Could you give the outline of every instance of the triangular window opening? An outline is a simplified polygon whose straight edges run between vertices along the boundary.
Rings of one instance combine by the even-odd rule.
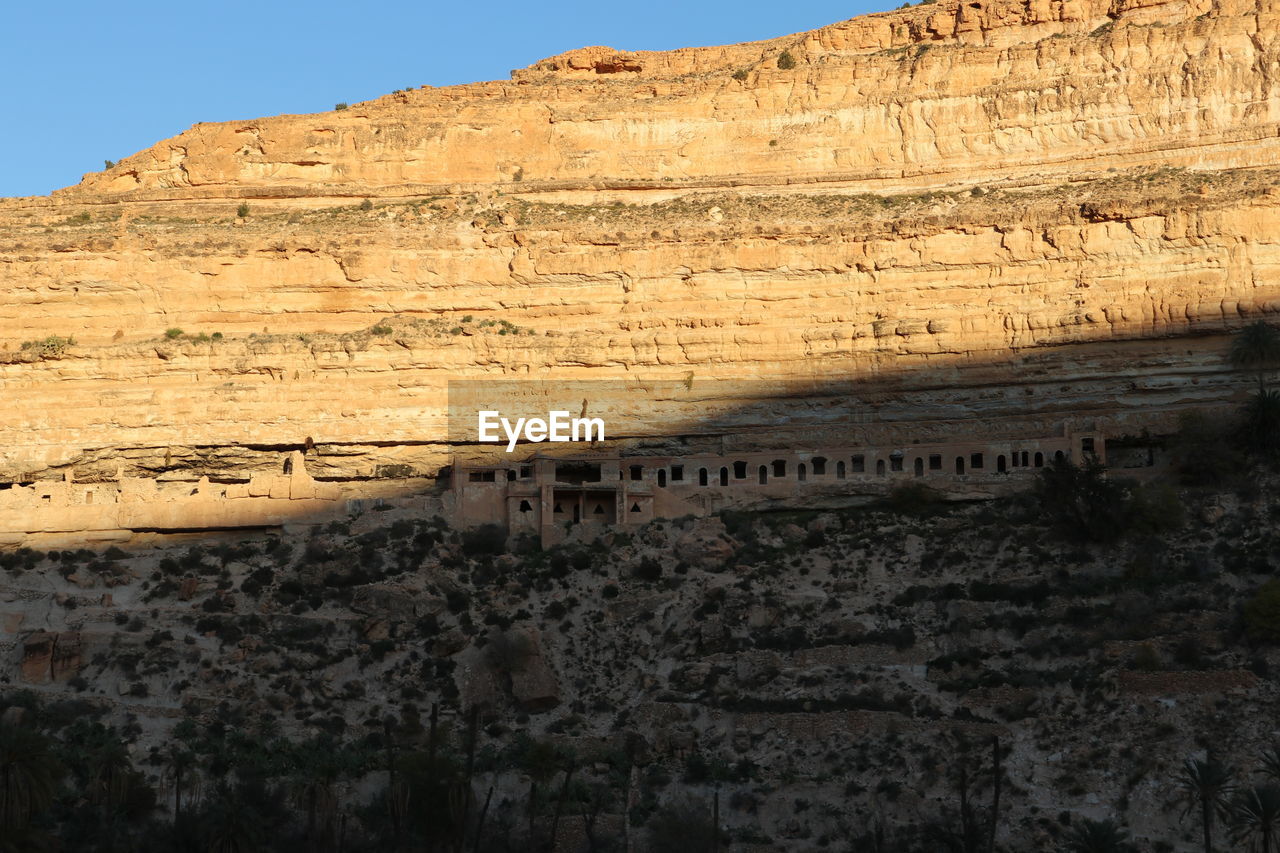
[[[634,503],[629,512],[636,513],[642,512],[638,503]]]

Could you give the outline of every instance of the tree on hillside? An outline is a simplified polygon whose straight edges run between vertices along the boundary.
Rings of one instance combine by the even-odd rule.
[[[1063,839],[1063,850],[1067,853],[1132,853],[1133,848],[1124,829],[1110,818],[1098,821],[1085,818],[1074,825]]]
[[[1234,789],[1232,769],[1220,762],[1209,752],[1204,760],[1186,759],[1179,780],[1180,790],[1178,800],[1183,806],[1182,818],[1197,810],[1201,823],[1204,849],[1205,853],[1212,853],[1212,838],[1215,819],[1228,817],[1229,811],[1229,797]]]
[[[21,836],[25,838],[32,834],[31,823],[52,804],[62,772],[61,766],[52,754],[48,739],[30,727],[21,724],[0,722],[0,837],[12,840]]]
[[[1250,641],[1257,644],[1272,643],[1280,643],[1280,579],[1273,579],[1264,583],[1252,597],[1244,603],[1243,610],[1245,628]],[[1264,772],[1270,774],[1275,781],[1280,782],[1280,768],[1273,768],[1269,765]],[[1267,758],[1280,759],[1280,756],[1271,755],[1263,758],[1265,762]]]
[[[220,783],[215,791],[201,822],[204,853],[248,853],[258,848],[263,836],[261,817],[238,789],[225,783]]]
[[[1270,780],[1274,784],[1280,785],[1280,744],[1275,744],[1263,751],[1261,758],[1262,770],[1262,775]]]
[[[1105,468],[1093,458],[1079,467],[1064,459],[1059,459],[1041,471],[1037,486],[1037,494],[1042,510],[1050,523],[1059,529],[1062,534],[1072,539],[1099,542],[1114,541],[1124,533],[1127,512],[1125,488],[1105,477]]]
[[[1234,842],[1248,842],[1254,845],[1250,848],[1261,853],[1276,853],[1280,846],[1280,788],[1274,785],[1256,785],[1239,792],[1232,802],[1231,810],[1232,830],[1231,837]]]
[[[1260,454],[1266,456],[1274,453],[1280,440],[1280,390],[1260,390],[1250,397],[1243,410],[1243,427],[1247,444]]]
[[[1229,355],[1229,360],[1233,367],[1256,371],[1260,393],[1265,390],[1265,372],[1280,365],[1280,330],[1260,319],[1240,330],[1233,339]]]

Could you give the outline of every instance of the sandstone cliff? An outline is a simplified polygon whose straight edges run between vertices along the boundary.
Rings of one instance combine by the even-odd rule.
[[[335,479],[435,472],[449,457],[443,422],[447,379],[496,376],[798,379],[815,384],[855,379],[889,420],[963,418],[986,430],[1013,414],[1044,426],[1083,416],[1127,430],[1158,422],[1179,407],[1229,398],[1241,383],[1222,368],[1223,334],[1280,306],[1277,173],[1280,44],[1276,3],[937,2],[756,44],[652,54],[589,48],[543,61],[503,82],[401,92],[333,113],[200,125],[49,197],[0,202],[0,479],[39,480],[73,464],[88,477],[108,475],[122,456],[131,474],[181,469],[191,476],[272,465],[280,450],[316,446],[312,470]]]

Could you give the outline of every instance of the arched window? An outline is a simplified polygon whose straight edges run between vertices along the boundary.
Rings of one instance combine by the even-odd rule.
[[[886,466],[885,461],[882,459],[876,461],[876,474],[879,476],[885,476],[886,472]]]
[[[846,479],[846,463],[842,460],[838,460],[836,466],[836,475],[837,479]]]
[[[510,482],[517,480],[517,473],[515,469],[510,469],[506,472],[507,474],[507,480]]]
[[[660,487],[666,487],[667,483],[667,473],[665,469],[659,469],[657,473],[657,485]]]
[[[1043,453],[1039,452],[1036,452],[1034,458],[1034,467],[1043,467],[1044,461]]]
[[[965,459],[961,456],[957,456],[955,459],[955,473],[962,476],[965,472]]]
[[[758,480],[759,484],[767,484],[768,480],[768,468],[764,465],[760,465],[758,471]]]
[[[1021,451],[1021,467],[1028,467],[1030,463],[1029,462],[1029,451]]]
[[[803,482],[807,481],[807,468],[804,463],[800,463],[797,467],[797,475],[798,481]]]
[[[997,456],[997,470],[999,473],[1003,473],[1007,471],[1007,466],[1006,457],[1002,454]]]
[[[916,457],[913,465],[914,471],[914,475],[918,477],[923,476],[924,472],[924,460],[920,457]]]
[[[708,486],[708,470],[705,468],[699,468],[699,486]]]
[[[727,467],[721,467],[719,475],[719,485],[723,487],[729,485],[729,471]]]

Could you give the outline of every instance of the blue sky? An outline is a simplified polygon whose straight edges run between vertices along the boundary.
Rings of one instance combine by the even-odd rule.
[[[601,44],[627,49],[660,49],[761,39],[804,30],[896,5],[883,2],[749,2],[722,0],[643,0],[628,3],[569,0],[542,2],[311,2],[307,3],[253,2],[67,2],[12,0],[0,10],[0,77],[3,81],[3,130],[0,134],[0,196],[38,195],[78,182],[83,173],[102,169],[104,159],[118,160],[200,122],[328,110],[338,101],[356,102],[415,84],[439,85],[507,78],[510,70],[574,47]]]

